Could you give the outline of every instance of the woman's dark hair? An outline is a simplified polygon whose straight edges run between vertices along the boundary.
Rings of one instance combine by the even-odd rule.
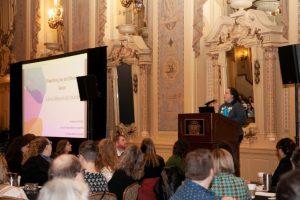
[[[156,195],[157,199],[167,200],[175,193],[177,189],[182,183],[183,180],[184,182],[185,177],[184,173],[182,169],[176,166],[172,166],[170,167],[166,167],[162,172],[161,177],[158,182],[155,186],[154,190]]]
[[[282,151],[287,157],[291,157],[292,154],[296,147],[296,145],[294,141],[289,138],[284,138],[282,139],[277,142],[276,149],[281,149]]]
[[[184,158],[187,153],[188,149],[188,145],[185,141],[181,140],[177,140],[174,144],[173,149],[173,154],[178,156],[182,158]]]
[[[59,140],[56,146],[56,149],[55,156],[58,156],[65,153],[65,149],[68,142],[70,142],[66,139],[62,139],[60,140]]]
[[[235,102],[240,102],[239,95],[238,91],[234,88],[230,87],[227,88],[229,89],[231,96],[232,94],[233,98],[232,104],[237,103]]]
[[[8,147],[8,149],[6,153],[6,158],[7,162],[9,162],[14,159],[18,157],[21,159],[20,163],[22,160],[22,153],[21,151],[22,147],[23,147],[29,144],[31,140],[33,140],[34,139],[30,136],[25,135],[23,136],[19,136],[13,139],[12,141]]]

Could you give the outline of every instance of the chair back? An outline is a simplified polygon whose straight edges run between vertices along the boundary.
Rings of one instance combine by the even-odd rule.
[[[159,179],[159,177],[154,177],[156,178],[150,178],[144,179],[141,183],[141,187],[139,188],[138,195],[138,200],[155,200],[157,199],[156,195],[154,191],[154,187],[158,181]]]
[[[115,194],[108,192],[97,192],[95,193],[91,193],[93,194],[89,195],[89,200],[117,200],[117,198]]]
[[[137,200],[138,195],[138,191],[140,187],[141,186],[137,183],[134,183],[132,184],[127,187],[126,188],[123,193],[123,200]]]

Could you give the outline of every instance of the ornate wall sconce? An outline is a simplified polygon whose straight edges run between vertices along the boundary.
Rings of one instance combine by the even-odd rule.
[[[54,0],[54,7],[48,10],[48,24],[50,28],[54,29],[58,29],[58,28],[63,26],[63,9],[59,1],[60,0]]]
[[[142,9],[143,5],[143,0],[120,0],[122,5],[122,6],[127,8],[132,4],[133,4],[133,8],[137,10],[138,10]]]
[[[260,65],[258,60],[256,60],[254,64],[254,68],[255,82],[257,85],[260,81]]]
[[[246,61],[248,58],[248,52],[246,50],[242,50],[244,51],[241,51],[241,55],[240,59],[243,61]]]
[[[133,89],[134,93],[137,93],[138,91],[138,79],[137,74],[134,74],[133,79]]]

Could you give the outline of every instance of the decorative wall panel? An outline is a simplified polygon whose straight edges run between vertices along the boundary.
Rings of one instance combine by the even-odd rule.
[[[91,2],[84,0],[73,0],[72,3],[72,48],[73,52],[74,51],[82,49],[85,49],[89,47],[89,3]]]
[[[96,15],[96,40],[97,46],[103,46],[104,44],[104,40],[103,40],[105,35],[105,31],[106,17],[106,11],[107,5],[106,0],[97,0],[96,2],[97,6]]]
[[[31,4],[31,16],[30,16],[32,23],[31,32],[32,38],[31,47],[31,51],[30,55],[31,59],[36,58],[37,50],[37,46],[39,42],[38,38],[38,34],[41,29],[41,24],[40,5],[40,1],[32,1]]]
[[[184,93],[184,22],[184,0],[160,0],[158,4],[159,21],[158,28],[158,49],[159,53],[158,62],[158,131],[176,131],[177,129],[178,113],[183,113]]]
[[[26,31],[26,1],[18,1],[16,5],[16,19],[14,39],[13,46],[13,53],[15,56],[16,61],[21,61],[26,59],[26,39],[27,37],[25,29]]]

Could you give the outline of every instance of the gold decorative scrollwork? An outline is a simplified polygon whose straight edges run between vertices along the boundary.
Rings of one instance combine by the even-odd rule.
[[[259,84],[260,80],[260,64],[258,60],[256,60],[254,64],[254,68],[255,82],[257,84]]]
[[[138,78],[137,74],[134,74],[133,79],[133,89],[134,93],[137,93],[138,91]]]

